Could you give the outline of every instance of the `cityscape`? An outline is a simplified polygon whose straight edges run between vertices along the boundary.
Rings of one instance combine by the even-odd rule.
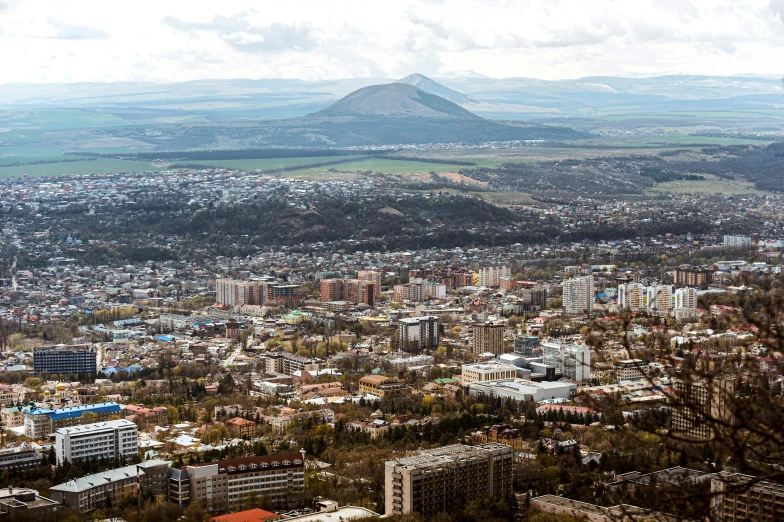
[[[784,86],[757,56],[784,57],[784,10],[779,2],[644,3],[512,2],[407,2],[403,5],[293,2],[263,12],[252,2],[188,6],[173,2],[119,6],[0,0],[0,46],[4,77],[0,79],[0,518],[13,521],[312,522],[373,520],[454,522],[773,521],[784,519]],[[126,24],[150,22],[131,37]]]

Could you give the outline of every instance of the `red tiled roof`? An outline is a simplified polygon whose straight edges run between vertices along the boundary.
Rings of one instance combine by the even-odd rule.
[[[223,515],[212,518],[212,522],[258,522],[273,521],[279,519],[281,515],[258,508],[256,508],[229,514]]]

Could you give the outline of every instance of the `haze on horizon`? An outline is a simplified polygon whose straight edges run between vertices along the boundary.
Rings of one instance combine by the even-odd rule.
[[[784,63],[784,0],[684,0],[594,1],[436,0],[404,1],[385,4],[357,1],[330,2],[303,0],[272,4],[238,0],[211,3],[178,1],[111,3],[89,0],[0,0],[0,83],[38,83],[128,81],[164,82],[240,78],[291,78],[309,80],[356,78],[393,78],[416,72],[436,77],[454,74],[479,74],[497,78],[516,77],[559,79],[598,75],[617,76],[646,76],[677,74],[774,76],[782,72],[771,65]]]

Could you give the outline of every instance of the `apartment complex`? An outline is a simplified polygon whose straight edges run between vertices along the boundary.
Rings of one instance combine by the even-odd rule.
[[[675,284],[685,287],[687,286],[698,287],[706,286],[712,283],[712,278],[713,274],[711,270],[707,268],[696,266],[691,266],[685,265],[679,267],[674,270],[674,280]]]
[[[647,310],[654,313],[658,312],[668,314],[672,309],[672,286],[668,285],[652,285],[647,288]]]
[[[640,283],[630,282],[632,283],[618,284],[618,305],[621,310],[637,312],[644,308],[645,294],[645,286]]]
[[[694,319],[697,314],[697,293],[695,288],[685,287],[687,288],[680,288],[675,291],[675,296],[674,315],[677,320],[683,320]]]
[[[594,281],[592,276],[584,276],[565,280],[562,285],[563,289],[563,309],[564,313],[573,315],[586,314],[591,314],[593,310],[594,294]]]
[[[43,460],[43,456],[25,442],[19,447],[8,448],[0,450],[0,470],[4,469],[15,470],[24,470],[34,468],[39,466]]]
[[[381,289],[382,281],[382,274],[380,271],[372,270],[366,270],[364,271],[358,271],[357,279],[361,281],[365,281],[373,283],[374,287],[374,297],[377,298],[380,293]]]
[[[472,351],[474,355],[485,353],[491,353],[495,355],[499,355],[504,353],[504,333],[505,325],[501,323],[488,322],[484,323],[476,323],[472,325],[473,338]]]
[[[225,278],[220,278],[216,280],[216,303],[220,305],[230,306],[232,307],[242,305],[262,305],[266,300],[266,287],[267,283],[263,281],[248,281],[236,280]]]
[[[414,279],[407,284],[395,285],[394,290],[394,301],[398,302],[409,301],[418,302],[433,299],[441,299],[446,297],[446,287],[443,283],[421,279]]]
[[[296,496],[304,494],[304,453],[289,453],[222,460],[211,463],[187,465],[186,469],[188,480],[169,481],[170,494],[175,487],[188,488],[187,497],[192,502],[201,502],[209,508],[237,508],[243,501],[252,496],[267,497],[277,508],[286,508],[289,501],[295,501]],[[186,495],[184,491],[175,491],[176,498],[181,498]]]
[[[423,316],[420,317],[401,319],[398,330],[398,341],[400,350],[418,353],[427,349],[434,350],[438,347],[439,341],[439,328],[438,317],[434,316]]]
[[[490,287],[495,288],[500,286],[500,277],[511,277],[511,268],[508,266],[490,266],[480,268],[479,273],[479,286]]]
[[[380,375],[370,375],[362,377],[359,381],[359,389],[361,394],[370,394],[375,395],[384,399],[396,399],[403,398],[410,395],[410,391],[405,384],[393,378]]]
[[[474,285],[474,273],[465,268],[437,268],[435,269],[418,269],[409,271],[409,281],[416,279],[422,279],[431,282],[435,282],[444,285],[447,292],[462,287]]]
[[[33,354],[33,371],[36,376],[45,373],[52,375],[68,375],[73,374],[81,376],[93,375],[97,374],[97,356],[95,350],[85,343],[84,345],[66,345],[50,346],[34,349]]]
[[[543,309],[547,307],[548,291],[545,286],[536,286],[529,288],[524,288],[520,293],[520,300],[525,304],[529,304]]]
[[[671,430],[679,436],[695,440],[709,440],[718,424],[732,424],[734,417],[733,408],[736,382],[734,378],[718,378],[709,382],[692,382],[676,381],[675,386],[674,404],[672,406],[672,413]]]
[[[767,480],[759,480],[751,476],[727,472],[721,472],[714,475],[711,480],[711,520],[718,522],[743,522],[751,520],[769,522],[784,520],[784,484]]]
[[[321,302],[345,301],[355,304],[364,304],[374,308],[376,298],[378,294],[378,288],[375,282],[358,279],[326,279],[321,281]]]
[[[85,513],[104,508],[109,504],[118,505],[126,496],[137,494],[137,486],[141,491],[151,493],[155,495],[167,495],[167,486],[171,462],[160,460],[148,460],[135,465],[131,465],[75,479],[50,488],[50,495],[52,499],[77,512]]]
[[[289,375],[293,375],[297,372],[315,370],[321,369],[321,360],[314,358],[309,358],[285,352],[267,354],[265,357],[265,368],[268,373],[275,373]]]
[[[55,446],[57,463],[61,464],[66,460],[73,462],[87,460],[115,459],[126,460],[138,454],[138,431],[136,425],[128,420],[118,420],[61,428],[55,432]]]
[[[484,496],[506,496],[512,494],[512,477],[513,451],[510,446],[497,443],[488,443],[477,446],[470,446],[459,444],[428,450],[420,450],[419,455],[386,462],[385,469],[385,491],[386,513],[392,515],[418,514],[425,517],[449,510],[458,498],[463,502]]]
[[[542,350],[543,364],[555,367],[556,374],[561,374],[566,378],[580,382],[589,380],[591,376],[590,348],[584,345],[566,344],[554,342],[544,342],[541,346]]]
[[[723,245],[726,247],[733,248],[750,249],[752,246],[752,238],[748,236],[738,235],[723,235]]]

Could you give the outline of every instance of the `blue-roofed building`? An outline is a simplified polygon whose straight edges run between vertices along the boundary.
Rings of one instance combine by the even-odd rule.
[[[84,424],[84,423],[110,420],[112,416],[120,416],[121,408],[116,402],[103,402],[99,403],[82,405],[54,409],[44,408],[32,409],[25,414],[25,435],[35,439],[42,439],[46,438],[60,428]],[[87,413],[93,414],[85,417]]]

